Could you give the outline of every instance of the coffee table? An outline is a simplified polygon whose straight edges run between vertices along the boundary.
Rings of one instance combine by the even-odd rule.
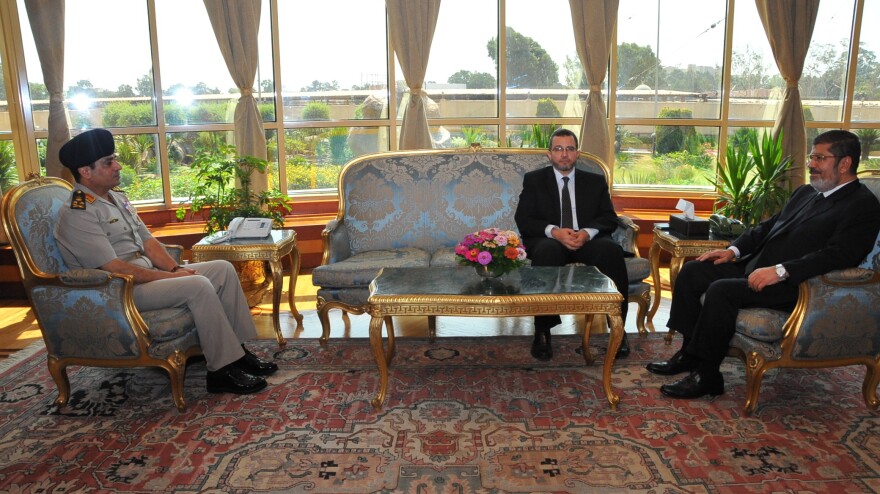
[[[609,404],[613,410],[620,400],[611,387],[611,368],[624,331],[620,308],[623,298],[611,280],[592,266],[572,266],[557,267],[523,267],[498,279],[482,279],[470,267],[384,268],[371,283],[367,311],[371,316],[369,332],[370,344],[379,372],[379,388],[371,404],[379,409],[385,401],[388,385],[388,368],[394,355],[395,343],[392,316],[470,316],[493,317],[547,315],[558,314],[582,314],[586,316],[586,326],[583,335],[584,356],[587,366],[593,362],[589,348],[590,326],[595,315],[606,316],[610,322],[611,333],[603,370],[603,386]],[[387,328],[387,347],[382,338],[382,326]]]
[[[286,342],[280,327],[280,303],[282,296],[283,278],[282,259],[287,256],[290,262],[288,301],[289,309],[297,323],[297,330],[302,328],[303,317],[298,311],[295,305],[295,286],[300,267],[300,256],[296,244],[296,232],[292,230],[272,230],[269,236],[259,239],[235,239],[220,243],[210,243],[219,234],[214,234],[202,239],[192,247],[192,262],[200,262],[212,260],[243,261],[268,261],[272,273],[273,307],[272,313],[274,330],[279,347],[284,349]]]

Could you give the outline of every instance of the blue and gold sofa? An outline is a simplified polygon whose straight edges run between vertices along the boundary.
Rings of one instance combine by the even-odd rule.
[[[346,164],[339,176],[337,217],[329,223],[323,232],[323,263],[314,269],[312,279],[317,289],[317,308],[323,331],[321,341],[325,345],[330,336],[329,311],[340,308],[347,323],[347,313],[360,314],[365,311],[369,293],[369,285],[383,267],[455,266],[454,247],[466,234],[488,227],[516,230],[514,216],[524,173],[549,165],[545,149],[483,148],[475,146],[470,148],[379,153],[360,157]],[[629,277],[628,300],[638,304],[637,326],[642,333],[647,332],[645,321],[650,299],[650,286],[644,281],[650,274],[649,260],[639,257],[636,245],[638,227],[628,218],[620,216],[620,224],[613,236],[625,250],[635,255],[626,259]],[[609,177],[607,165],[594,155],[582,152],[576,166],[587,171]]]

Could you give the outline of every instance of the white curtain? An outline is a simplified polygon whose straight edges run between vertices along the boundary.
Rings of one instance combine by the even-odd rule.
[[[585,73],[590,89],[580,135],[580,149],[595,154],[609,163],[611,148],[604,102],[600,91],[607,71],[613,34],[616,25],[619,0],[569,0],[577,52]]]
[[[63,178],[73,183],[72,174],[59,161],[59,150],[70,138],[63,93],[65,13],[65,0],[24,0],[42,70],[45,84],[49,94],[48,139],[46,153],[46,172],[48,176]]]
[[[239,154],[267,159],[266,140],[258,107],[252,91],[259,59],[257,41],[260,23],[261,7],[261,0],[203,0],[221,51],[233,80],[241,94],[236,106],[234,116],[234,132],[236,148]],[[268,190],[268,181],[265,174],[257,173],[252,178],[255,192]]]
[[[805,163],[807,145],[801,98],[798,86],[802,73],[805,59],[810,43],[819,8],[819,0],[756,0],[757,9],[763,25],[779,70],[786,83],[782,104],[773,130],[773,137],[783,133],[783,155],[791,157],[793,164],[789,173],[791,184],[795,187],[805,183],[805,167],[800,165]]]
[[[392,42],[406,82],[410,89],[410,98],[402,120],[399,140],[401,149],[432,149],[432,141],[427,122],[426,99],[423,87],[431,46],[439,12],[440,0],[386,0]]]

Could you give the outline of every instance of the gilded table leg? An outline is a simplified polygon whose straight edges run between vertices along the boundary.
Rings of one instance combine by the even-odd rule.
[[[371,402],[374,408],[380,409],[385,400],[388,382],[388,366],[386,362],[386,355],[383,348],[382,337],[382,330],[384,318],[379,314],[372,314],[369,331],[370,345],[378,370],[379,376],[379,387],[376,396]]]
[[[653,327],[653,319],[660,305],[661,290],[660,267],[660,255],[661,249],[659,243],[655,240],[652,244],[649,251],[649,258],[651,269],[651,273],[653,284],[654,295],[651,307],[648,313],[647,319],[650,326]]]
[[[611,383],[611,373],[616,354],[622,340],[624,331],[622,319],[619,314],[609,316],[610,326],[610,337],[603,370],[603,385],[607,398],[612,410],[616,410],[617,405],[621,399],[614,392]]]
[[[684,257],[680,257],[672,256],[670,263],[670,290],[674,290],[675,281],[683,265],[684,261]]]
[[[295,290],[297,279],[299,273],[301,261],[299,252],[295,247],[289,255],[291,267],[289,278],[288,303],[290,311],[297,322],[296,330],[303,330],[303,316],[298,311],[295,305]]]
[[[272,315],[274,328],[279,347],[283,349],[286,345],[286,341],[282,334],[280,326],[280,303],[283,284],[283,272],[281,262],[276,260],[269,261],[271,269],[273,284],[272,290],[273,304],[273,308]]]
[[[391,315],[384,318],[384,323],[386,328],[388,343],[387,349],[385,351],[385,358],[386,364],[390,366],[390,365],[395,353],[395,338],[393,322]]]
[[[593,314],[585,314],[585,324],[582,337],[582,346],[583,356],[585,360],[586,366],[592,365],[593,361],[592,353],[591,353],[589,345],[590,335],[591,330],[593,321]]]

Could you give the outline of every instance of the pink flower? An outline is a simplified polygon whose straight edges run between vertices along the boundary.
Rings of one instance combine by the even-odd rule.
[[[486,266],[492,264],[494,268],[506,272],[518,268],[526,263],[526,254],[520,238],[516,232],[509,230],[502,230],[494,227],[485,229],[465,235],[464,239],[454,249],[456,258],[461,264]]]

